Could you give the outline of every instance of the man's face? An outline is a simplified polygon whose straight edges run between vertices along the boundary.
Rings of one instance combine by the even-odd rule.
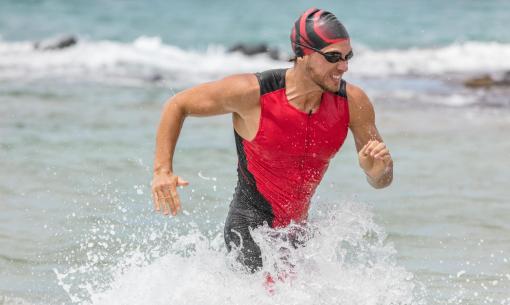
[[[307,70],[314,82],[325,91],[336,92],[339,90],[339,83],[344,73],[348,71],[348,62],[344,60],[341,60],[336,63],[331,63],[326,60],[322,54],[315,52],[309,55],[307,65]],[[341,53],[343,59],[352,49],[349,40],[332,44],[320,50],[324,53],[336,51]]]

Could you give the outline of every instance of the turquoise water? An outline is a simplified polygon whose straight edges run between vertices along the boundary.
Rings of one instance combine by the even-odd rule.
[[[5,0],[0,3],[0,34],[7,40],[36,40],[63,33],[74,34],[96,40],[131,41],[142,35],[161,37],[164,43],[184,47],[202,48],[210,44],[230,45],[240,42],[264,42],[286,48],[291,24],[301,12],[312,5],[332,11],[344,22],[356,42],[374,48],[441,47],[457,41],[490,41],[510,43],[510,35],[506,26],[510,13],[510,3],[504,0],[484,1],[465,0],[443,1],[438,0],[428,1],[289,1],[283,2],[265,1],[161,1],[104,1],[96,0],[84,2],[55,0],[37,1],[15,1]]]
[[[486,73],[500,79],[510,68],[510,35],[506,28],[510,12],[510,1],[388,1],[316,2],[294,1],[279,5],[269,1],[234,2],[104,1],[5,1],[0,1],[0,279],[0,304],[371,304],[439,304],[510,304],[510,224],[508,159],[510,150],[510,92],[509,88],[469,89],[462,84],[466,79]],[[290,253],[298,271],[291,280],[277,284],[274,295],[263,289],[264,274],[248,275],[231,271],[232,257],[227,255],[222,238],[223,224],[236,180],[236,155],[230,116],[186,120],[175,157],[175,170],[192,184],[181,192],[185,214],[169,219],[152,212],[150,185],[155,132],[163,103],[177,91],[231,74],[288,66],[288,62],[225,52],[228,47],[238,42],[266,42],[287,54],[289,29],[299,13],[311,5],[332,10],[344,21],[352,36],[355,54],[345,79],[364,88],[376,107],[377,125],[395,160],[395,181],[389,189],[375,190],[368,185],[359,168],[351,135],[332,163],[312,203],[310,220],[316,232],[307,247]],[[33,49],[33,42],[64,34],[76,35],[79,44],[63,50],[43,51]],[[274,251],[279,245],[265,239],[263,229],[254,233],[266,250],[267,273],[281,263]]]

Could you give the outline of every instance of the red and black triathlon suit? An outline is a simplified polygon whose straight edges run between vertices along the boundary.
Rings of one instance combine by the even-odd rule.
[[[310,201],[328,166],[330,160],[341,147],[347,135],[349,120],[349,113],[346,90],[346,83],[342,79],[337,93],[324,92],[318,110],[314,113],[306,113],[292,106],[286,97],[285,82],[285,68],[256,73],[260,86],[260,98],[261,112],[258,132],[252,141],[244,140],[234,129],[238,158],[238,181],[225,225],[225,241],[229,252],[233,243],[238,247],[242,244],[239,260],[253,272],[263,266],[260,249],[252,238],[248,228],[255,228],[266,223],[272,227],[283,227],[293,222],[300,223],[307,219]]]

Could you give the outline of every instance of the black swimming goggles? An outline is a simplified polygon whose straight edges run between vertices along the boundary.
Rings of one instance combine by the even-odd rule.
[[[296,45],[313,50],[322,55],[328,62],[332,63],[336,63],[340,61],[346,61],[350,60],[353,56],[353,52],[352,50],[348,53],[346,54],[344,58],[342,58],[342,53],[337,51],[333,51],[324,53],[318,49],[305,45],[301,44],[297,42],[294,42]]]

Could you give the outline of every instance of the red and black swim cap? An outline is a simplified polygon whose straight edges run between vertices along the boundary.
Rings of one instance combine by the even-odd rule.
[[[321,49],[331,44],[350,39],[347,31],[341,22],[330,12],[314,8],[310,8],[303,13],[296,21],[292,29],[290,37],[293,50],[295,55],[299,57],[313,53],[315,51],[298,46],[294,42],[318,49]]]

